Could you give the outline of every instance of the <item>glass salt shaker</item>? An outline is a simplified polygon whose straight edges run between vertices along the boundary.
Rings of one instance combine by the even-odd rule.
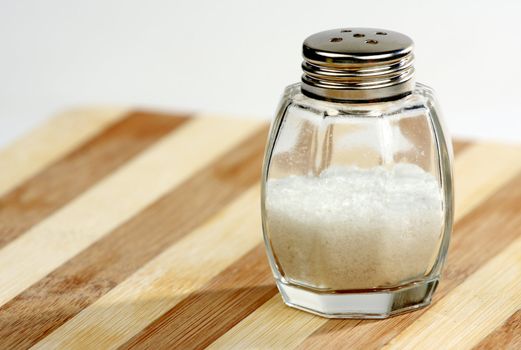
[[[442,125],[439,109],[432,88],[414,81],[413,42],[408,36],[388,30],[365,28],[345,28],[321,32],[310,36],[303,43],[302,81],[286,87],[271,129],[265,155],[262,184],[262,216],[264,236],[268,257],[279,291],[287,305],[326,317],[351,318],[383,318],[429,305],[438,282],[447,251],[453,220],[452,148],[450,140]]]

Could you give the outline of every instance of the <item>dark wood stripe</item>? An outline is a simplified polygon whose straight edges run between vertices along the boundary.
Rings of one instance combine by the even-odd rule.
[[[40,172],[0,198],[0,248],[4,246],[82,193],[91,186],[168,133],[183,123],[187,119],[180,116],[135,112],[110,126],[62,158]]]
[[[469,141],[457,140],[459,141],[453,141],[453,150],[455,155],[459,155],[462,151],[466,149],[473,144]]]
[[[189,296],[142,331],[121,347],[123,349],[202,349],[206,347],[275,295],[277,291],[267,261],[263,245],[258,245],[228,268],[217,276],[203,288]]]
[[[172,244],[216,214],[225,205],[258,181],[267,131],[266,127],[198,172],[128,221],[67,262],[0,308],[0,348],[26,348],[34,344],[106,293]]]
[[[521,173],[463,218],[456,223],[449,250],[448,261],[438,289],[434,296],[433,303],[437,302],[459,285],[469,276],[504,249],[516,239],[521,236],[521,217],[519,213],[521,206]],[[424,313],[425,309],[379,321],[360,321],[356,320],[336,321],[329,321],[316,331],[301,344],[300,348],[320,348],[325,346],[350,348],[373,349],[380,348],[389,342]],[[482,248],[486,243],[486,249]]]
[[[521,310],[518,310],[499,327],[491,333],[472,349],[475,350],[493,350],[497,349],[510,350],[517,350],[521,349]]]

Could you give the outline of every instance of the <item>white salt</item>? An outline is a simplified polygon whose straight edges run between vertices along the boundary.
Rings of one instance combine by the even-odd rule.
[[[267,223],[273,251],[285,276],[294,281],[311,286],[336,290],[347,289],[365,289],[379,287],[393,286],[422,277],[431,270],[440,244],[442,224],[442,198],[438,182],[434,176],[414,164],[399,164],[390,168],[378,167],[367,169],[340,167],[327,169],[318,176],[292,176],[267,181],[266,196]]]

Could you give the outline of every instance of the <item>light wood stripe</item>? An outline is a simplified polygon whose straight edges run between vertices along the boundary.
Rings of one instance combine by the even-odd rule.
[[[296,347],[302,340],[306,336],[310,334],[326,321],[323,318],[282,306],[281,296],[276,295],[250,315],[208,347],[208,349],[288,349]]]
[[[66,204],[102,178],[112,172],[131,158],[186,121],[186,117],[138,112],[134,112],[114,123],[95,136],[11,191],[0,197],[0,248]]]
[[[512,243],[501,253],[484,266],[448,295],[430,308],[409,327],[391,342],[385,349],[436,349],[445,348],[470,349],[502,323],[510,317],[513,313],[521,308],[521,238]],[[433,343],[432,339],[436,339],[438,344]],[[471,322],[474,326],[468,327]]]
[[[448,263],[443,273],[441,282],[434,296],[433,305],[435,304],[493,257],[498,254],[521,235],[521,218],[517,211],[511,209],[518,207],[521,196],[521,172],[515,179],[504,185],[502,189],[490,197],[456,224],[448,255]],[[387,343],[410,325],[427,309],[418,311],[379,321],[328,321],[308,338],[299,348],[317,349],[325,346],[342,347],[357,349],[378,349]],[[498,227],[498,218],[503,225]],[[483,242],[486,242],[486,249],[483,249]]]
[[[128,113],[128,108],[90,108],[70,110],[55,117],[43,125],[25,135],[6,147],[0,150],[0,196],[28,179],[35,174],[49,165],[56,160],[61,158],[71,150],[84,142],[109,125]]]
[[[476,346],[472,350],[490,350],[497,349],[516,350],[521,349],[521,309],[519,309],[505,322],[493,332],[491,333]]]
[[[481,202],[517,174],[521,166],[520,148],[516,148],[512,151],[510,146],[493,145],[491,152],[482,143],[465,149],[457,158],[455,164],[456,200],[455,204],[457,220],[474,208]],[[270,307],[261,307],[227,333],[217,340],[216,345],[222,344],[230,347],[245,346],[245,340],[253,340],[247,346],[255,348],[264,344],[259,344],[254,341],[263,342],[262,329],[270,329],[272,333],[271,341],[278,346],[288,349],[293,348],[302,342],[315,331],[326,323],[325,319],[299,312],[295,322],[306,325],[305,327],[295,328],[290,338],[281,328],[287,326],[287,322],[281,323],[278,315],[289,311],[280,300],[280,296],[276,295],[269,303]],[[502,152],[502,159],[497,162],[497,152]],[[281,334],[281,340],[276,336]],[[257,326],[263,324],[262,328]],[[296,315],[296,311],[291,310]]]
[[[216,118],[198,118],[184,125],[123,167],[99,183],[69,204],[0,250],[0,283],[3,287],[0,291],[0,305],[4,304],[32,284],[131,217],[172,188],[186,179],[196,171],[227,150],[259,129],[260,123],[249,121],[228,123]],[[195,140],[193,135],[200,135]]]
[[[521,147],[512,145],[502,144],[480,143],[464,150],[455,163],[455,218],[461,218],[473,209],[477,204],[485,199],[497,190],[521,170]]]
[[[113,349],[125,342],[191,293],[197,291],[217,274],[242,255],[247,250],[251,249],[261,241],[260,220],[256,210],[259,189],[255,186],[201,227],[171,247],[97,301],[36,345],[35,349],[53,348],[72,349],[83,347]],[[76,348],[79,339],[82,343]]]
[[[344,320],[338,319],[333,319],[326,322],[312,333],[301,343],[295,348],[300,349],[318,349],[327,346],[332,348],[359,349],[378,349],[383,345],[379,334],[375,334],[379,329],[376,324],[389,323],[390,319],[380,320],[366,320],[348,319]],[[332,335],[327,339],[327,335]],[[368,337],[372,340],[367,340]]]
[[[42,279],[0,308],[0,348],[27,348],[35,343],[67,321],[125,279],[166,248],[206,221],[225,205],[258,181],[267,132],[267,128],[262,128],[259,132],[214,160],[157,201]],[[269,269],[263,260],[262,268]],[[37,315],[32,311],[38,309]]]
[[[187,349],[201,349],[206,347],[277,293],[277,289],[268,266],[263,244],[259,244],[197,291],[193,293],[156,320],[122,346],[122,349],[168,349],[172,348]]]

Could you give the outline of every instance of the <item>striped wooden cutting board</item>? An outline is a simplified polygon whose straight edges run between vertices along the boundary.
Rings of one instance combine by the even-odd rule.
[[[259,209],[259,174],[268,127],[264,122],[229,119],[203,115],[187,116],[102,108],[65,112],[0,152],[0,349],[54,348],[151,348],[240,348],[313,348],[458,349],[521,348],[521,147],[481,142],[456,142],[456,223],[443,280],[430,308],[380,321],[328,320],[284,306],[274,285],[263,249]]]

